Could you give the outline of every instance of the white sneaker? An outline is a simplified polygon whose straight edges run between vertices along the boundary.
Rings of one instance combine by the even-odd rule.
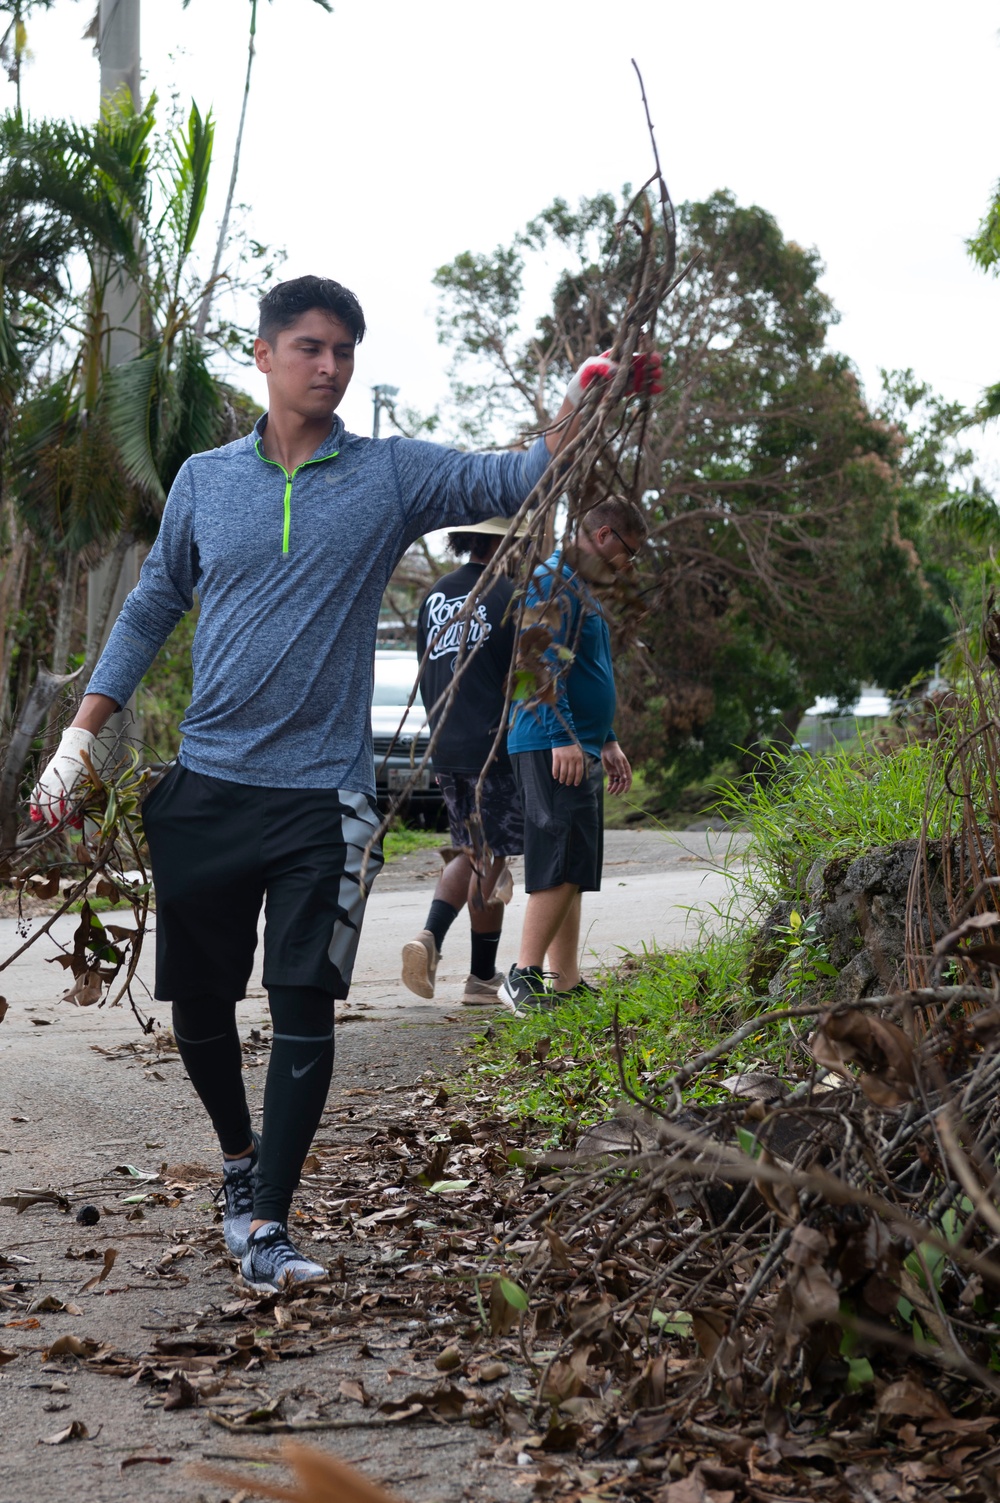
[[[428,929],[422,929],[415,940],[406,943],[402,950],[402,981],[410,991],[423,998],[429,999],[434,997],[436,971],[440,956],[433,934]]]

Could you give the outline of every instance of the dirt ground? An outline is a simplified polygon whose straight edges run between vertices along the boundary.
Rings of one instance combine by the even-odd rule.
[[[428,1297],[428,1284],[377,1244],[377,1224],[403,1192],[369,1176],[366,1145],[389,1142],[403,1120],[433,1143],[447,1139],[451,1108],[439,1090],[463,1074],[466,1041],[485,1016],[455,1005],[454,994],[424,1005],[385,979],[396,965],[401,925],[425,903],[438,867],[434,853],[420,852],[382,877],[374,933],[388,936],[338,1018],[335,1080],[304,1186],[306,1205],[335,1208],[302,1221],[302,1244],[332,1266],[331,1283],[304,1302],[250,1300],[225,1252],[213,1196],[220,1180],[211,1130],[172,1050],[142,1035],[128,1014],[60,1008],[61,973],[38,951],[0,978],[11,1005],[0,1039],[0,1503],[72,1498],[76,1503],[252,1497],[191,1475],[191,1462],[251,1463],[257,1475],[285,1479],[276,1461],[280,1427],[291,1425],[412,1503],[524,1499],[542,1475],[530,1434],[504,1435],[503,1392],[530,1389],[513,1334],[483,1335],[470,1274],[458,1304]],[[625,833],[608,844],[609,884],[640,891],[647,906],[646,939],[675,919],[681,880],[693,903],[716,896],[706,835],[667,841],[646,832]],[[259,1100],[266,1062],[266,1002],[257,986],[239,1011],[251,1100]],[[371,1227],[370,1241],[314,1234],[339,1218]],[[437,1250],[474,1268],[476,1252],[453,1230]],[[13,949],[12,920],[0,924],[0,959]],[[84,1205],[97,1208],[94,1225],[76,1219]],[[29,1202],[40,1189],[56,1198]]]

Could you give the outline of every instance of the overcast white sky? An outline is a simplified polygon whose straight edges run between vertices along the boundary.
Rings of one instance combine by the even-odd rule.
[[[879,366],[909,366],[947,396],[971,404],[984,386],[1000,380],[1000,284],[975,270],[964,251],[1000,171],[995,105],[1000,94],[1000,7],[992,0],[841,0],[835,7],[798,0],[719,0],[693,5],[657,0],[606,3],[554,0],[338,0],[332,17],[309,0],[260,0],[257,55],[238,196],[250,205],[253,234],[288,251],[284,275],[330,274],[358,291],[369,323],[352,390],[341,409],[350,428],[369,432],[371,383],[397,384],[401,402],[426,410],[446,394],[446,354],[436,341],[432,273],[462,250],[489,251],[557,195],[570,199],[645,179],[651,166],[631,55],[644,71],[665,172],[676,202],[726,187],[775,214],[786,237],[818,249],[827,267],[824,284],[844,317],[831,341],[850,355],[873,395]],[[143,0],[143,89],[192,96],[218,120],[217,155],[209,218],[221,213],[242,92],[250,0]],[[98,91],[98,64],[82,35],[96,0],[58,0],[52,12],[33,18],[22,96],[29,112],[93,118]],[[981,443],[993,481],[1000,479],[1000,440],[995,432]],[[262,380],[248,371],[245,386],[263,400]],[[13,87],[1,83],[0,104],[13,104]]]

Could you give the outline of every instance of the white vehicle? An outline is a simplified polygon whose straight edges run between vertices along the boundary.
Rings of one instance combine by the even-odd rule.
[[[417,679],[418,657],[413,650],[381,648],[375,651],[371,720],[377,794],[380,804],[387,802],[388,796],[406,786],[424,755],[431,735],[419,691],[408,711],[406,707]],[[409,811],[437,819],[441,804],[440,792],[429,765],[420,772],[416,785],[409,795]]]

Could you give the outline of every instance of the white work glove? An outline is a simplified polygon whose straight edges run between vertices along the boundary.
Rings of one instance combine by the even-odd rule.
[[[36,822],[44,822],[53,827],[57,825],[71,806],[74,789],[88,772],[80,755],[81,750],[91,756],[96,738],[93,733],[80,727],[70,727],[64,731],[55,755],[41,774],[32,792],[30,802],[30,818]]]
[[[574,375],[567,389],[566,397],[574,408],[578,407],[588,386],[596,379],[611,381],[618,369],[618,363],[612,360],[610,350],[599,355],[588,358]],[[640,352],[632,355],[630,377],[626,390],[627,396],[637,392],[650,395],[662,392],[662,357],[656,352],[649,354]]]

